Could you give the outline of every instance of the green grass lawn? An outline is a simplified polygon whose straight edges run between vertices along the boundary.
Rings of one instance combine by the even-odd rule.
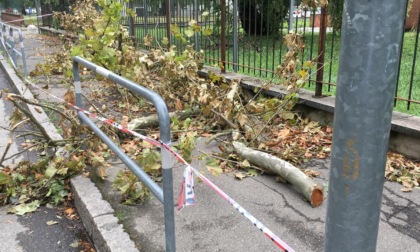
[[[239,36],[238,51],[238,58],[239,72],[248,75],[258,77],[265,79],[271,79],[274,71],[281,62],[283,57],[287,50],[281,42],[283,37],[287,31],[287,23],[284,23],[285,28],[277,35],[251,36],[243,34]],[[406,32],[404,38],[404,43],[401,61],[400,75],[398,82],[397,97],[401,97],[407,99],[409,96],[412,72],[414,73],[412,82],[411,99],[420,101],[420,62],[415,65],[414,71],[412,71],[416,34],[415,32]],[[338,66],[339,58],[340,34],[327,33],[325,49],[324,78],[324,83],[337,83]],[[219,35],[214,35],[210,37],[199,36],[198,41],[199,47],[204,50],[206,57],[206,64],[217,66],[218,62],[221,58]],[[303,35],[306,42],[304,53],[300,58],[301,62],[314,59],[318,56],[318,33],[313,33],[307,30]],[[139,45],[142,44],[142,38],[147,34],[154,36],[159,43],[163,37],[166,37],[166,28],[156,26],[149,26],[147,30],[142,27],[136,27],[136,36]],[[408,111],[408,101],[397,100],[395,110],[406,113],[420,116],[420,104],[411,103]],[[227,62],[233,62],[233,36],[229,33],[226,37],[227,42],[226,59]],[[324,84],[323,89],[323,93],[329,95],[335,95],[335,86]],[[309,26],[309,18],[305,24],[302,20],[297,23],[297,27]],[[311,82],[306,88],[311,90],[315,90],[315,83]],[[181,43],[174,41],[181,51],[185,45]],[[316,68],[314,68],[310,79],[316,80],[315,76]],[[227,68],[228,71],[233,71],[233,65],[228,63]],[[194,37],[192,37],[190,42],[194,44]]]

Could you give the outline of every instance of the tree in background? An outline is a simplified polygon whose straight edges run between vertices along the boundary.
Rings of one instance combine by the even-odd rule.
[[[286,16],[288,12],[290,5],[290,0],[239,0],[238,4],[238,8],[239,16],[241,21],[242,27],[247,34],[252,35],[274,34],[278,33],[281,26],[282,21]]]
[[[343,10],[344,0],[330,0],[328,6],[328,12],[330,16],[330,24],[336,31],[340,31],[341,30],[342,20]]]

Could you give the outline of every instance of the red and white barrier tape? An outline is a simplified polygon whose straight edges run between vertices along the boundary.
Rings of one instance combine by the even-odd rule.
[[[156,140],[128,129],[112,120],[99,116],[75,105],[67,102],[61,98],[49,93],[46,91],[40,88],[29,80],[25,78],[24,79],[27,83],[39,90],[69,106],[75,110],[83,112],[89,116],[124,132],[135,136],[157,147],[164,148],[170,152],[174,156],[183,164],[187,166],[184,173],[180,196],[178,200],[178,210],[180,210],[186,205],[195,205],[196,201],[194,191],[194,186],[193,173],[194,173],[223,198],[229,203],[239,212],[256,226],[261,231],[276,244],[276,246],[286,252],[294,252],[294,250],[290,247],[270,230],[266,227],[229,196],[197,170],[195,169],[167,144]]]
[[[7,24],[20,21],[24,21],[27,19],[17,19],[15,20],[4,22],[1,23]],[[55,14],[45,14],[43,15],[35,16],[30,16],[30,20],[32,17],[36,18],[41,17],[51,16]]]

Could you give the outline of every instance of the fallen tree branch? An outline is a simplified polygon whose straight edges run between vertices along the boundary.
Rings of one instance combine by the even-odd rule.
[[[299,169],[295,167],[288,162],[269,154],[246,147],[244,144],[234,141],[233,145],[236,151],[239,156],[246,159],[251,163],[281,176],[295,187],[311,204],[314,207],[321,205],[323,200],[323,189],[304,173]]]
[[[21,125],[29,121],[29,118],[27,118],[15,124],[10,130],[9,135],[9,139],[3,154],[0,159],[0,165],[2,166],[3,161],[5,161],[5,158],[9,149],[13,142],[13,135],[16,128]]]
[[[43,146],[42,145],[41,143],[36,143],[38,144],[35,144],[31,146],[24,148],[20,151],[13,154],[14,155],[9,156],[3,160],[1,161],[3,162],[13,158],[22,154],[23,153],[39,146]]]
[[[18,95],[14,94],[10,94],[10,97],[15,98],[17,98],[26,103],[29,104],[36,106],[37,106],[51,110],[59,114],[64,118],[71,122],[75,122],[74,121],[73,119],[69,117],[59,109],[48,105],[35,102],[25,98],[25,97]]]
[[[29,118],[30,118],[31,122],[33,122],[37,127],[40,131],[44,138],[47,140],[48,144],[53,144],[54,142],[46,131],[44,127],[38,122],[32,114],[32,113],[28,111],[16,100],[12,98],[8,98],[19,110]]]
[[[154,126],[158,126],[159,124],[158,114],[154,114],[149,116],[141,118],[134,119],[129,122],[127,126],[128,126],[128,129],[132,130],[141,129]],[[169,117],[172,118],[172,117],[176,117],[182,120],[190,116],[199,114],[202,111],[198,108],[194,108],[192,109],[188,109],[183,111],[173,112],[169,113]]]

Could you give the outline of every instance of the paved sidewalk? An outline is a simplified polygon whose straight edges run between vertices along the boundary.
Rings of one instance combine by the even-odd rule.
[[[245,179],[241,181],[235,180],[231,174],[225,174],[215,177],[207,173],[205,167],[199,161],[193,161],[194,167],[204,172],[206,176],[296,251],[323,251],[323,245],[326,210],[326,200],[319,208],[313,208],[288,184],[276,183],[273,176],[261,176]],[[102,196],[90,180],[80,177],[73,179],[72,184],[78,197],[79,211],[86,220],[85,224],[93,239],[96,246],[102,251],[135,251],[134,243],[140,251],[164,251],[164,230],[162,205],[156,200],[152,200],[138,206],[123,206],[118,203],[118,195],[110,186],[118,170],[117,166],[108,170],[110,175],[107,181],[96,183],[103,196]],[[177,251],[279,251],[275,245],[238,212],[203,183],[195,181],[196,194],[198,205],[185,207],[182,211],[176,214],[176,229]],[[402,193],[400,184],[385,182],[377,251],[420,251],[420,189],[409,193]],[[322,175],[316,180],[321,184],[327,184],[329,160],[318,161],[309,162],[307,166],[319,171]],[[183,169],[178,167],[174,171],[174,197],[178,196]],[[25,46],[28,51],[43,44],[34,36],[25,36]],[[213,144],[205,145],[201,139],[196,151],[210,152],[218,149]],[[44,58],[42,54],[35,54],[28,63],[29,69]],[[130,234],[131,242],[114,215],[118,216],[124,225],[124,229]],[[101,201],[102,197],[108,201]]]

